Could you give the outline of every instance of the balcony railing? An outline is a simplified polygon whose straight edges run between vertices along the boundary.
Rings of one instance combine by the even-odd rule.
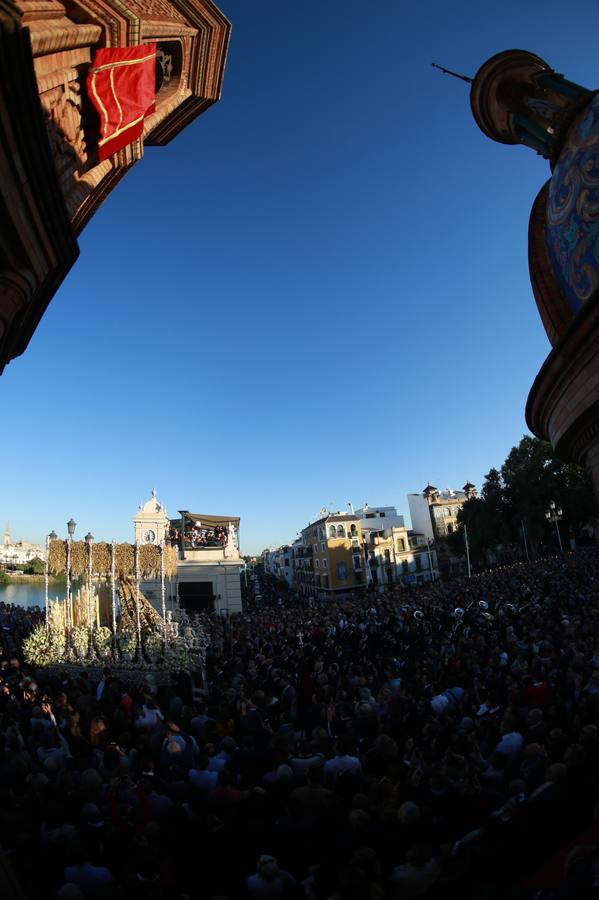
[[[295,559],[302,559],[313,556],[313,550],[312,546],[306,546],[308,547],[299,548],[295,550]]]
[[[222,549],[226,547],[227,543],[226,539],[220,540],[206,540],[196,542],[190,541],[185,541],[184,546],[185,550],[194,550]]]

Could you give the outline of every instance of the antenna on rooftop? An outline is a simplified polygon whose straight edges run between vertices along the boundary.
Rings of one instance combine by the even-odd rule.
[[[443,73],[464,81],[468,83],[472,83],[473,79],[467,76],[459,74],[441,66],[433,62],[432,66],[438,69]]]

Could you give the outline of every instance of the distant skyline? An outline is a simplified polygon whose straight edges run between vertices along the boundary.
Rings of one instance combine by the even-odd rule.
[[[599,80],[594,41],[599,14],[596,2],[582,1],[571,16],[554,0],[408,4],[382,0],[365,9],[357,0],[254,0],[223,0],[219,4],[233,25],[222,99],[165,148],[150,148],[82,232],[80,258],[47,311],[25,354],[8,366],[0,380],[2,415],[0,526],[10,520],[14,536],[38,542],[52,529],[64,535],[68,518],[76,518],[79,536],[91,530],[98,539],[132,540],[132,516],[154,486],[171,515],[180,508],[241,516],[241,552],[252,553],[291,540],[323,506],[395,505],[408,520],[406,495],[432,483],[459,489],[468,479],[479,487],[488,468],[499,465],[525,432],[524,405],[532,382],[550,349],[529,286],[526,233],[531,203],[550,173],[548,163],[525,148],[497,145],[482,135],[470,115],[468,86],[431,68],[432,61],[471,76],[490,55],[513,46],[534,51],[567,77],[593,89]]]

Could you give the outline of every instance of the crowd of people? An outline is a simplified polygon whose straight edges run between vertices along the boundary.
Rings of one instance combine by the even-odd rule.
[[[226,545],[228,541],[228,531],[226,526],[221,525],[217,525],[213,528],[209,528],[199,526],[187,527],[185,531],[185,546],[192,549],[203,547],[222,547]],[[181,542],[181,531],[172,526],[169,530],[167,539],[170,544],[179,546]]]
[[[193,548],[208,546],[222,546],[226,545],[228,539],[227,528],[224,526],[218,525],[213,528],[194,527],[187,529],[185,534],[186,544]]]
[[[583,898],[596,895],[599,882],[599,833],[593,824],[599,781],[599,553],[594,548],[462,579],[376,595],[324,601],[280,600],[275,586],[259,574],[259,597],[235,618],[205,616],[204,626],[210,637],[207,665],[209,689],[202,702],[195,702],[185,674],[162,686],[141,679],[125,682],[106,669],[101,677],[29,670],[21,658],[19,642],[40,614],[0,606],[0,845],[29,898],[133,898],[363,900],[426,898]]]

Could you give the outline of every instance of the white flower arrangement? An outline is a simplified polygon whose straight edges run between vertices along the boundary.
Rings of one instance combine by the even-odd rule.
[[[118,642],[121,652],[127,654],[135,654],[137,647],[137,637],[133,632],[127,631],[123,631],[118,634]]]
[[[110,648],[112,641],[112,633],[110,629],[104,625],[94,630],[94,640],[97,647],[100,651]]]
[[[85,658],[88,654],[89,642],[89,633],[88,628],[82,625],[79,625],[72,628],[70,635],[70,643],[74,650],[77,657],[81,659]]]
[[[30,634],[23,642],[23,650],[26,662],[30,665],[39,666],[51,665],[61,662],[64,657],[65,645],[63,630],[51,627],[46,629],[45,625],[40,623],[35,626]]]
[[[162,641],[161,636],[155,632],[148,635],[144,641],[144,651],[150,655],[160,655],[162,651]]]
[[[166,671],[173,672],[178,672],[188,670],[190,664],[189,655],[186,649],[180,646],[173,647],[168,647],[164,655],[163,667]]]
[[[64,622],[55,610],[51,610],[48,629],[44,624],[37,624],[22,644],[26,663],[38,667],[57,665],[112,664],[124,669],[137,670],[159,670],[173,673],[190,669],[198,663],[198,657],[203,659],[205,650],[193,645],[199,642],[188,633],[186,639],[168,634],[166,646],[164,646],[162,629],[143,635],[143,654],[139,657],[137,651],[137,635],[132,631],[124,631],[117,634],[118,652],[114,654],[112,630],[105,626],[93,629],[93,649],[90,657],[89,632],[85,625],[78,625],[72,628],[67,643]]]

